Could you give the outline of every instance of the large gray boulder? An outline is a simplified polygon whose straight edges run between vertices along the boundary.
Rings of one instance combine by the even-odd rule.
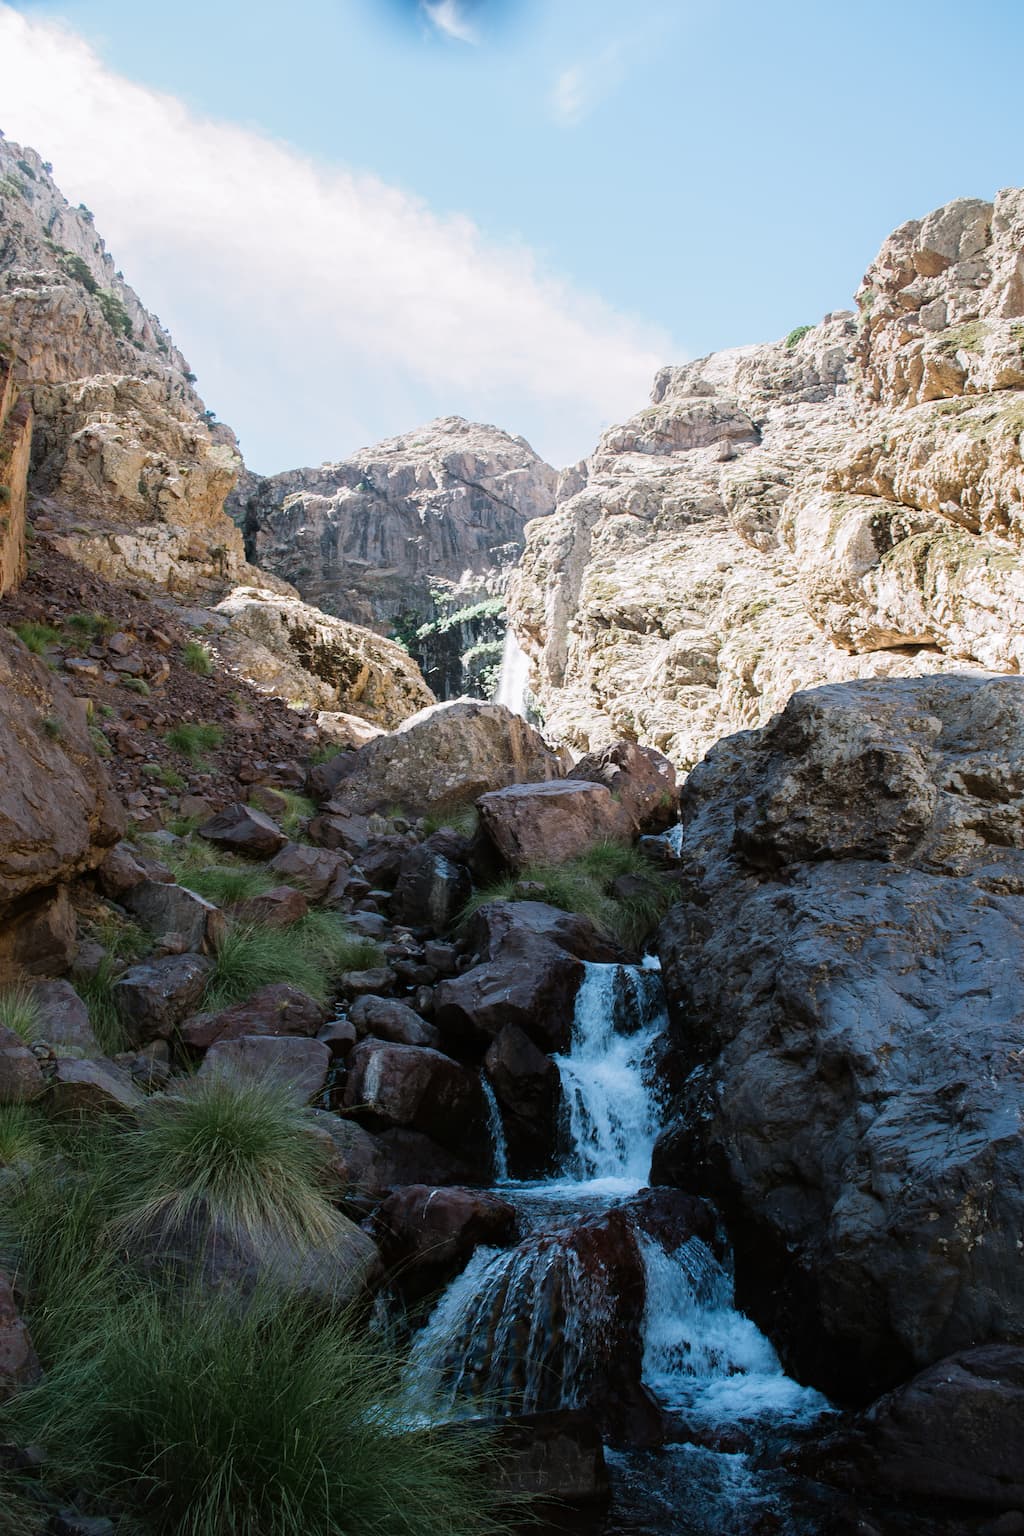
[[[865,1398],[949,1353],[988,1341],[1024,1342],[1024,1276],[1018,1247],[1024,1224],[1024,989],[1024,682],[965,676],[839,685],[797,695],[769,727],[723,740],[691,775],[683,792],[685,898],[664,920],[659,946],[677,1050],[690,1074],[675,1121],[658,1145],[653,1174],[719,1200],[737,1238],[739,1294],[799,1367],[834,1392]]]

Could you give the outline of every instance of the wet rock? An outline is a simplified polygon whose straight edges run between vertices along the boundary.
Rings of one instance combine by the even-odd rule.
[[[1024,1225],[1024,1145],[1018,1133],[1024,1016],[1015,979],[1024,966],[1024,685],[1017,679],[966,676],[839,685],[796,696],[770,726],[720,742],[690,777],[683,792],[683,899],[663,924],[658,944],[680,1060],[689,1075],[676,1123],[659,1143],[651,1175],[716,1199],[736,1240],[738,1299],[774,1337],[800,1375],[855,1401],[865,1401],[912,1372],[962,1348],[1024,1336],[1024,1305],[1017,1238]]]
[[[42,1371],[28,1328],[19,1311],[11,1283],[7,1276],[0,1270],[0,1404],[23,1387],[31,1385],[41,1379]]]
[[[482,794],[509,784],[559,778],[561,764],[534,729],[502,706],[460,700],[423,709],[389,733],[352,752],[345,752],[310,772],[311,793],[359,815],[400,806],[411,816],[454,809],[473,802]]]
[[[200,836],[218,846],[253,858],[270,859],[288,842],[287,836],[269,816],[240,802],[235,802],[203,824],[198,830]]]
[[[122,893],[121,902],[150,933],[158,937],[168,934],[181,935],[184,951],[212,953],[227,932],[227,920],[213,903],[180,885],[163,883],[145,879]]]
[[[495,959],[512,950],[526,955],[534,942],[539,939],[554,944],[579,960],[602,963],[622,961],[628,958],[618,945],[598,930],[590,920],[582,915],[567,912],[540,901],[491,901],[477,909],[467,925],[465,943],[467,950],[482,959]]]
[[[444,850],[442,838],[431,837],[418,847],[410,850],[403,858],[393,895],[392,912],[397,920],[442,933],[449,928],[463,908],[472,891],[471,877],[465,865],[454,861]]]
[[[678,799],[675,768],[665,756],[651,747],[643,747],[629,741],[621,741],[583,756],[566,775],[568,781],[578,780],[604,784],[615,799],[630,815],[637,831],[645,833],[660,833],[674,823],[677,817]]]
[[[502,1112],[510,1171],[514,1176],[524,1178],[539,1176],[551,1166],[556,1150],[561,1091],[558,1070],[550,1057],[538,1049],[521,1028],[507,1024],[498,1034],[484,1056],[484,1068]]]
[[[131,1114],[143,1104],[144,1098],[129,1072],[104,1058],[94,1059],[58,1058],[50,1081],[47,1103],[50,1111],[54,1116],[71,1115]]]
[[[288,842],[270,861],[270,869],[283,879],[296,880],[311,900],[318,901],[324,898],[333,882],[347,869],[347,860],[342,856],[325,849],[315,849],[303,844]]]
[[[329,1013],[321,1004],[304,992],[287,984],[277,983],[260,988],[241,1003],[219,1012],[208,1012],[191,1016],[182,1023],[179,1033],[183,1043],[194,1050],[206,1050],[217,1042],[255,1035],[282,1036],[315,1036],[326,1021]]]
[[[335,1147],[332,1167],[346,1198],[376,1201],[387,1195],[392,1188],[412,1183],[417,1179],[428,1179],[439,1184],[458,1184],[472,1181],[474,1173],[467,1163],[420,1132],[398,1127],[374,1134],[354,1120],[323,1112],[317,1116],[318,1122],[330,1135]]]
[[[440,1044],[440,1033],[406,1004],[394,999],[363,995],[351,1005],[348,1016],[359,1035],[371,1035],[381,1040],[412,1046],[427,1046],[437,1048]]]
[[[516,871],[532,863],[558,864],[574,858],[600,841],[628,839],[635,830],[632,816],[603,784],[567,780],[559,782],[514,785],[482,796],[477,802],[483,826],[506,863]]]
[[[17,1104],[31,1102],[44,1092],[45,1083],[40,1066],[34,1054],[15,1032],[0,1024],[0,1104]]]
[[[479,1144],[485,1125],[485,1106],[479,1079],[438,1050],[366,1039],[352,1051],[344,1094],[345,1108],[369,1120],[371,1124],[400,1126],[420,1131],[448,1148],[459,1150]]]
[[[39,1037],[59,1052],[74,1052],[87,1056],[100,1055],[98,1044],[90,1022],[88,1008],[69,982],[63,980],[35,982],[30,990],[40,1011]]]
[[[434,1020],[444,1036],[461,1046],[483,1050],[510,1024],[519,1027],[543,1051],[565,1051],[570,1040],[575,997],[584,974],[583,964],[553,943],[524,935],[497,958],[471,968],[455,978],[440,982],[434,991]]]
[[[199,1069],[201,1076],[219,1073],[277,1080],[292,1091],[303,1105],[323,1093],[330,1064],[330,1053],[326,1045],[318,1040],[295,1036],[267,1035],[243,1035],[234,1038],[217,1040],[208,1050]]]
[[[358,1036],[354,1025],[347,1019],[335,1018],[321,1028],[318,1032],[316,1038],[326,1044],[333,1060],[347,1057],[357,1042]]]
[[[516,1220],[515,1208],[502,1198],[484,1191],[419,1184],[396,1189],[375,1212],[372,1228],[386,1265],[393,1271],[395,1282],[407,1300],[416,1300],[437,1292],[465,1266],[477,1245],[502,1246],[513,1239]]]
[[[601,1434],[589,1411],[564,1409],[540,1413],[522,1414],[483,1422],[495,1433],[495,1467],[501,1489],[513,1495],[561,1505],[586,1506],[605,1503],[611,1495]]]
[[[170,956],[130,968],[114,983],[113,994],[118,1011],[135,1040],[144,1043],[155,1038],[168,1038],[180,1022],[194,1009],[201,998],[212,969],[211,961],[195,953],[178,956]]]

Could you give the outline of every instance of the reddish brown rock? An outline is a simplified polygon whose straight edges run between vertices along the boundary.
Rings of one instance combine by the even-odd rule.
[[[481,959],[495,959],[511,950],[525,954],[536,940],[542,940],[553,944],[580,960],[599,963],[620,962],[629,959],[624,951],[584,916],[567,912],[540,901],[491,901],[477,909],[466,928],[466,948]]]
[[[195,954],[169,956],[130,968],[115,982],[113,990],[116,1005],[130,1033],[137,1042],[143,1043],[156,1038],[168,1038],[180,1022],[194,1010],[202,995],[212,968],[210,960]]]
[[[430,1048],[394,1044],[368,1039],[360,1043],[351,1054],[344,1098],[345,1107],[374,1124],[406,1127],[423,1132],[443,1145],[460,1151],[479,1145],[485,1122],[484,1098],[478,1078],[447,1056]]]
[[[472,891],[472,881],[465,864],[456,862],[446,849],[444,834],[435,834],[418,847],[410,850],[402,860],[392,902],[392,912],[397,921],[443,933],[450,927],[464,907]]]
[[[122,841],[108,852],[98,867],[96,876],[98,888],[104,896],[120,902],[126,893],[147,879],[147,871],[138,860],[134,852]]]
[[[261,924],[265,926],[283,928],[289,926],[307,914],[309,905],[307,895],[289,885],[280,885],[260,894],[234,908],[234,915],[241,922]]]
[[[244,1035],[293,1036],[314,1037],[328,1019],[327,1009],[304,992],[283,982],[262,987],[241,1003],[216,1013],[203,1013],[187,1018],[180,1027],[179,1035],[184,1044],[195,1050],[205,1050],[219,1041],[237,1039]]]
[[[630,838],[635,830],[632,816],[603,784],[568,780],[559,782],[515,785],[483,796],[477,802],[482,825],[506,863],[516,871],[532,863],[560,864],[581,854],[598,842]]]
[[[457,1184],[473,1181],[475,1171],[467,1163],[420,1132],[403,1128],[392,1128],[379,1133],[372,1133],[354,1120],[327,1113],[317,1115],[318,1121],[331,1137],[336,1151],[331,1165],[346,1197],[358,1200],[379,1200],[395,1187],[408,1184],[418,1178],[432,1180],[439,1184]]]
[[[559,1073],[551,1058],[536,1047],[525,1032],[513,1023],[502,1028],[484,1056],[484,1068],[502,1112],[510,1171],[517,1177],[535,1177],[550,1167],[556,1149],[557,1126],[561,1097]]]
[[[534,939],[510,947],[501,955],[437,985],[434,994],[434,1019],[444,1036],[469,1047],[486,1048],[508,1025],[515,1025],[526,1033],[542,1051],[565,1051],[570,1041],[575,997],[585,972],[582,963],[549,941]]]
[[[39,1030],[40,1038],[60,1052],[69,1051],[88,1056],[100,1055],[98,1043],[91,1025],[87,1006],[68,981],[37,981],[31,989],[40,1013]]]
[[[0,1024],[0,1104],[15,1104],[31,1102],[42,1094],[45,1088],[45,1082],[38,1062],[32,1051],[13,1030]]]
[[[318,901],[324,898],[333,882],[347,870],[348,861],[343,855],[324,849],[317,849],[293,842],[287,842],[271,860],[270,869],[284,880],[294,880],[311,900]]]
[[[654,748],[640,746],[634,742],[620,741],[598,751],[588,753],[577,762],[567,775],[568,781],[583,781],[603,784],[630,816],[637,831],[645,833],[661,832],[674,823],[678,815],[678,794],[675,768],[669,760]]]
[[[360,1035],[371,1035],[379,1039],[405,1045],[439,1047],[441,1034],[435,1028],[424,1020],[409,1006],[395,999],[365,995],[357,999],[349,1010],[348,1018]]]
[[[93,1115],[134,1113],[144,1102],[144,1096],[134,1082],[130,1073],[107,1059],[87,1059],[59,1058],[56,1064],[47,1099],[48,1108],[53,1115]]]
[[[33,894],[22,901],[6,920],[0,919],[0,977],[43,976],[61,975],[69,970],[73,963],[77,949],[76,919],[67,888],[62,886]]]
[[[299,1101],[305,1104],[323,1092],[330,1063],[330,1053],[326,1045],[318,1040],[295,1036],[245,1035],[218,1041],[208,1049],[200,1068],[200,1076],[218,1073],[274,1079],[292,1090]]]
[[[396,1189],[382,1204],[374,1215],[373,1229],[384,1259],[405,1297],[416,1300],[438,1290],[465,1266],[477,1245],[502,1246],[513,1239],[516,1219],[515,1208],[502,1198],[484,1191],[419,1184]]]
[[[220,847],[254,858],[271,859],[289,840],[272,818],[257,809],[235,802],[203,824],[198,830],[200,836]]]

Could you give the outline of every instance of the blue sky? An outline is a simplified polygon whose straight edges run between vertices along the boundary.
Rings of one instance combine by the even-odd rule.
[[[588,453],[602,427],[642,406],[654,367],[721,347],[770,338],[848,304],[865,266],[890,228],[958,195],[984,196],[1024,180],[1024,140],[1019,123],[1024,7],[1016,0],[842,3],[646,0],[295,0],[288,6],[201,0],[142,7],[134,0],[70,0],[8,6],[0,1],[0,51],[15,57],[0,97],[0,128],[49,157],[68,196],[88,202],[120,266],[190,356],[208,402],[238,429],[247,458],[261,471],[334,457],[437,414],[458,411],[521,432],[556,463]]]

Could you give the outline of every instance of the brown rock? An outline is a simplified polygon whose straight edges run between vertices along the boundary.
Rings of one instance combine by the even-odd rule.
[[[371,1035],[379,1039],[405,1045],[440,1047],[440,1033],[409,1006],[395,999],[362,995],[351,1005],[348,1016],[359,1035]]]
[[[38,1061],[33,1053],[13,1030],[0,1025],[0,1104],[15,1104],[31,1102],[42,1094],[45,1088],[45,1082]]]
[[[588,1506],[608,1502],[610,1488],[600,1430],[587,1409],[564,1409],[484,1421],[494,1433],[497,1452],[494,1464],[500,1490],[558,1506]]]
[[[76,922],[67,887],[33,894],[20,903],[16,915],[11,915],[0,929],[0,978],[6,973],[13,975],[52,976],[67,972],[73,963],[77,947]]]
[[[189,951],[213,953],[228,929],[225,917],[213,903],[180,885],[144,879],[122,893],[121,902],[148,931],[158,938],[170,934],[180,935],[182,952]]]
[[[294,880],[301,884],[303,890],[311,900],[318,901],[324,898],[333,882],[347,870],[348,861],[343,855],[324,849],[319,849],[293,842],[288,842],[271,858],[270,869],[283,879]]]
[[[484,1068],[501,1110],[506,1137],[510,1172],[517,1177],[536,1177],[549,1168],[555,1154],[561,1093],[558,1070],[550,1057],[539,1050],[520,1027],[509,1024],[500,1030],[484,1056]]]
[[[255,923],[270,927],[287,928],[307,914],[309,905],[307,896],[291,886],[284,885],[275,887],[238,905],[234,910],[237,920],[248,923]]]
[[[209,1048],[200,1067],[200,1075],[218,1073],[274,1079],[293,1090],[297,1099],[304,1104],[322,1094],[330,1064],[330,1053],[326,1045],[318,1040],[293,1036],[243,1035],[217,1041]]]
[[[407,1298],[416,1300],[440,1289],[463,1268],[478,1245],[501,1246],[513,1240],[516,1218],[515,1208],[505,1200],[484,1191],[419,1184],[396,1189],[374,1213],[373,1229],[385,1262],[394,1273],[396,1283]]]
[[[472,891],[472,882],[465,864],[453,860],[443,847],[443,835],[440,835],[441,846],[434,840],[440,836],[436,834],[418,847],[410,850],[403,858],[393,896],[392,912],[397,921],[443,933],[448,929],[462,910]]]
[[[279,983],[260,988],[244,1001],[220,1012],[198,1014],[186,1019],[180,1027],[179,1034],[183,1043],[195,1050],[205,1050],[219,1041],[238,1039],[242,1036],[263,1035],[315,1036],[327,1020],[327,1010],[309,995],[287,984]]]
[[[423,1132],[441,1144],[457,1151],[478,1144],[485,1122],[484,1100],[479,1080],[451,1058],[436,1050],[368,1039],[361,1042],[351,1054],[344,1096],[345,1107],[375,1124],[406,1127]]]
[[[107,853],[97,868],[97,885],[102,895],[120,902],[127,892],[147,879],[147,871],[137,859],[135,852],[122,842],[118,844]]]
[[[133,967],[124,973],[113,986],[115,1002],[127,1028],[136,1040],[143,1043],[155,1038],[168,1038],[177,1026],[195,1007],[202,995],[212,968],[209,959],[195,954],[184,954],[179,956],[170,956]]]
[[[525,1032],[542,1051],[567,1050],[571,1035],[574,1001],[584,973],[582,963],[548,940],[525,938],[496,959],[487,961],[437,985],[434,995],[434,1020],[444,1035],[461,1044],[485,1048],[506,1027],[513,1024]]]
[[[560,864],[583,853],[599,841],[628,839],[635,831],[632,815],[614,799],[604,784],[567,780],[560,782],[516,785],[482,796],[478,802],[482,825],[507,864],[517,871],[532,863]]]
[[[40,1011],[40,1038],[60,1052],[68,1051],[86,1056],[99,1056],[99,1047],[90,1022],[88,1008],[69,982],[60,980],[36,982],[31,990]]]
[[[132,1113],[144,1103],[144,1097],[128,1072],[106,1059],[85,1059],[59,1058],[49,1086],[48,1105],[51,1113],[58,1116],[66,1114],[96,1115],[110,1113]]]
[[[198,828],[199,835],[217,845],[253,858],[270,859],[288,842],[288,838],[271,818],[264,813],[238,802],[234,803]]]
[[[663,754],[650,747],[642,747],[631,741],[622,741],[583,756],[567,774],[567,781],[579,780],[604,784],[614,798],[630,815],[638,832],[660,833],[677,820],[678,798],[675,767]]]

